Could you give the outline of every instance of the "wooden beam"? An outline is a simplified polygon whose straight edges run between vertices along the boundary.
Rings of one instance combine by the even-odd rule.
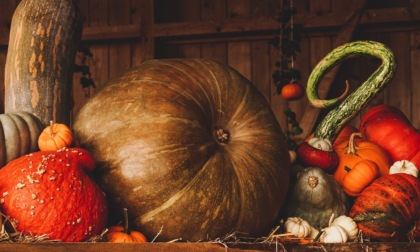
[[[141,30],[146,27],[153,30],[153,36],[156,38],[161,38],[179,36],[187,36],[208,35],[238,33],[247,33],[270,31],[278,30],[278,24],[274,17],[260,17],[262,18],[216,21],[185,22],[154,24],[137,24],[120,26],[118,25],[111,26],[85,27],[82,36],[83,41],[114,39],[127,39],[138,38],[145,33]],[[416,8],[398,7],[396,8],[373,9],[364,11],[359,23],[360,26],[369,25],[385,26],[388,25],[401,25],[418,24],[420,21],[420,11]],[[302,24],[306,32],[310,32],[322,29],[339,29],[348,17],[340,13],[327,13],[329,14],[317,15],[313,14],[296,16],[296,22]],[[0,46],[7,46],[9,38],[9,31],[6,29],[0,29]]]
[[[127,25],[102,26],[84,27],[82,37],[82,41],[103,40],[123,39],[127,39],[138,38],[141,33],[141,24],[131,24]]]
[[[235,20],[210,21],[190,22],[166,23],[154,24],[154,34],[156,38],[183,36],[210,35],[218,34],[251,32],[271,31],[278,29],[278,24],[274,17],[260,17],[262,18]],[[420,20],[420,12],[416,9],[410,9],[406,7],[391,8],[364,10],[359,21],[359,25],[378,25],[383,26],[391,24],[394,25],[412,23],[418,24]],[[318,15],[314,14],[300,15],[296,15],[296,23],[302,24],[304,29],[310,32],[311,30],[340,28],[348,20],[348,16],[342,13],[327,13],[329,14]],[[353,10],[353,3],[348,7]]]
[[[346,19],[338,35],[333,43],[333,48],[335,48],[350,41],[362,17],[364,11],[363,10],[367,0],[356,0],[352,2],[352,3],[349,15],[346,16]],[[320,109],[314,107],[310,104],[308,104],[302,117],[300,126],[304,132],[298,136],[299,140],[305,139],[312,131],[320,113]],[[321,99],[325,99],[327,96],[330,89],[339,70],[339,66],[333,68],[325,75],[323,79],[322,88],[318,88],[318,94]]]

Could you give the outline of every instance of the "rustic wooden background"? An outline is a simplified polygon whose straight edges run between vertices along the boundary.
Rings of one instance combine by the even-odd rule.
[[[280,9],[281,0],[109,0],[79,0],[79,5],[84,17],[84,28],[82,43],[91,50],[94,57],[87,59],[96,87],[82,88],[79,82],[80,73],[74,74],[73,93],[74,104],[72,115],[76,114],[83,105],[106,81],[128,69],[152,58],[201,57],[214,59],[232,66],[253,82],[263,94],[271,105],[283,129],[288,127],[284,111],[288,106],[293,110],[305,132],[296,138],[303,138],[312,130],[314,124],[328,111],[320,111],[311,107],[306,98],[297,101],[287,102],[276,94],[271,78],[278,55],[277,50],[267,42],[277,35],[278,24],[276,19]],[[345,1],[323,0],[294,0],[293,3],[297,10],[296,22],[303,25],[303,39],[300,44],[302,50],[297,59],[297,65],[302,75],[302,84],[304,85],[314,65],[337,45],[352,40],[370,39],[385,43],[394,51],[398,64],[396,75],[389,85],[369,106],[380,103],[395,105],[405,113],[415,127],[420,128],[420,23],[420,0],[357,0]],[[345,80],[349,80],[352,92],[378,67],[378,59],[359,58],[346,61],[336,68],[336,77],[331,82],[327,77],[321,85],[320,94],[324,97],[334,97],[342,92]],[[21,0],[0,0],[0,112],[3,112],[4,86],[4,68],[7,52],[8,37],[12,13]],[[359,116],[351,122],[357,127],[359,121]],[[83,55],[77,55],[76,62],[80,63]]]

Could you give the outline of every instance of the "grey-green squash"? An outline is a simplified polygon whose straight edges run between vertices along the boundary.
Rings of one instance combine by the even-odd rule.
[[[5,166],[8,162],[21,156],[38,150],[38,138],[42,131],[43,127],[39,119],[30,113],[26,112],[18,112],[14,113],[10,113],[0,114],[0,167]]]
[[[286,216],[292,216],[299,217],[309,222],[313,227],[320,228],[327,227],[332,214],[335,216],[347,215],[350,206],[349,201],[341,186],[335,180],[332,175],[317,167],[308,167],[301,169],[296,173],[296,180],[293,184],[290,191],[289,200],[286,207]]]

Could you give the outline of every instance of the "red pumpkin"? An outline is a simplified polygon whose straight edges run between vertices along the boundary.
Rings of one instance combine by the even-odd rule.
[[[305,93],[305,89],[304,88],[300,83],[296,82],[291,82],[293,83],[289,83],[283,86],[281,90],[281,96],[286,100],[297,100],[303,97]]]
[[[72,148],[74,149],[62,149],[58,151],[40,151],[23,156],[10,162],[0,170],[0,193],[1,209],[4,214],[10,217],[11,221],[17,230],[27,234],[36,235],[48,235],[48,239],[56,239],[67,242],[73,242],[84,241],[91,237],[100,233],[105,226],[107,219],[107,207],[105,195],[85,172],[94,169],[94,161],[90,153],[83,149]]]
[[[363,116],[360,123],[360,132],[369,140],[381,146],[389,153],[392,160],[394,162],[401,160],[408,160],[415,164],[419,169],[420,165],[420,132],[412,126],[407,117],[397,108],[389,105],[378,105],[368,110]]]
[[[408,174],[399,173],[384,176],[377,179],[360,194],[356,199],[350,211],[349,216],[353,218],[362,232],[364,237],[369,237],[375,241],[408,241],[410,236],[418,241],[419,237],[417,232],[413,232],[420,218],[420,183],[418,179]]]
[[[339,163],[339,159],[337,153],[333,150],[323,150],[315,147],[311,145],[307,142],[303,142],[298,145],[297,152],[297,158],[299,163],[307,167],[318,167],[326,171],[330,172],[334,170]]]

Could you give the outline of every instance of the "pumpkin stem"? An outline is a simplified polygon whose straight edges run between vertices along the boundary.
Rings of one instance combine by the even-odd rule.
[[[216,138],[218,142],[223,143],[227,143],[230,139],[230,135],[229,131],[226,130],[222,128],[216,127],[214,132],[215,138]]]
[[[127,234],[130,234],[128,227],[128,212],[127,208],[123,208],[122,211],[123,209],[124,224],[123,228],[124,226],[124,228],[123,232]]]
[[[54,124],[52,120],[50,120],[50,136],[53,137],[54,137],[55,134],[54,133],[53,126]]]
[[[356,154],[357,146],[355,144],[354,138],[357,136],[362,138],[362,134],[358,132],[356,133],[352,133],[349,140],[348,147],[346,154],[350,154],[354,155]]]
[[[325,233],[324,229],[323,231],[322,229],[316,236],[313,240],[313,242],[317,242],[320,238],[323,233]]]
[[[350,87],[348,80],[345,80],[345,82],[346,86],[344,91],[341,96],[340,96],[336,99],[340,101],[344,100],[344,97],[345,99],[349,91],[349,85]]]
[[[334,219],[335,215],[336,214],[332,213],[331,217],[330,217],[328,226],[331,227],[332,223]]]
[[[310,176],[308,179],[308,184],[311,188],[315,188],[318,184],[318,177],[314,176]]]

